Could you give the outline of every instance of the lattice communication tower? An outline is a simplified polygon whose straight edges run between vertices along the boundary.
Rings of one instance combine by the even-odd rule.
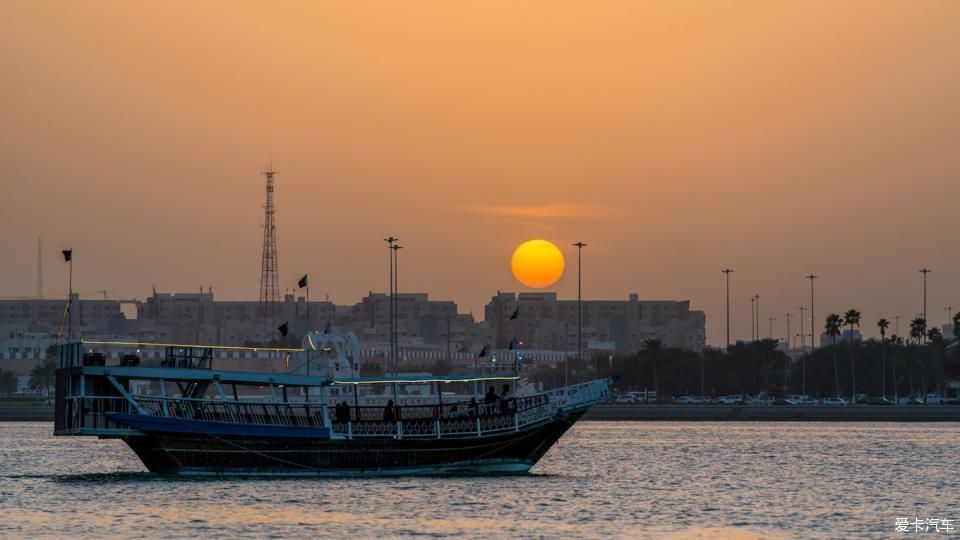
[[[260,287],[260,297],[259,312],[262,317],[269,317],[277,314],[280,296],[276,239],[275,210],[273,194],[274,194],[274,177],[276,173],[271,166],[262,173],[266,179],[266,198],[261,270]]]

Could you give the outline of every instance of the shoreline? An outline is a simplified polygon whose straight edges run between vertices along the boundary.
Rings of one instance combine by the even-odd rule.
[[[9,422],[46,421],[53,422],[54,418],[54,406],[50,405],[4,405],[0,407],[0,422]]]
[[[841,407],[806,406],[737,406],[715,405],[647,405],[595,405],[583,416],[582,421],[775,421],[798,422],[809,421],[828,422],[832,421],[851,422],[859,421],[880,422],[960,422],[960,406],[952,405],[874,406]],[[46,405],[0,406],[0,422],[54,422],[54,407]]]
[[[853,407],[805,406],[761,406],[642,404],[638,405],[595,405],[584,416],[582,420],[607,421],[846,421],[893,422],[960,422],[960,405],[906,405],[876,406],[862,405]]]

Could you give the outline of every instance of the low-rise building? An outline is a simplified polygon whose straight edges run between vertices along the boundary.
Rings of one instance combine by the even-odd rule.
[[[637,294],[630,294],[627,300],[585,300],[581,302],[582,315],[581,347],[587,348],[590,343],[612,342],[617,354],[628,354],[641,350],[645,339],[660,339],[665,346],[700,351],[705,345],[705,312],[690,310],[690,301],[641,301]],[[527,347],[559,351],[577,350],[578,300],[559,300],[555,292],[521,293],[498,292],[485,307],[485,319],[492,322],[496,348],[506,348],[513,339],[518,338]]]

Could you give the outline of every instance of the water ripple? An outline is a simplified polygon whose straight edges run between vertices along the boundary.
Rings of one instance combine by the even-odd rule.
[[[236,537],[395,536],[462,537],[688,538],[871,537],[894,535],[896,517],[960,519],[957,507],[960,424],[776,423],[630,423],[582,422],[527,476],[460,476],[444,478],[252,479],[167,477],[149,474],[122,441],[51,437],[49,423],[0,423],[0,536],[61,537],[65,532],[78,537],[117,536],[158,537]]]

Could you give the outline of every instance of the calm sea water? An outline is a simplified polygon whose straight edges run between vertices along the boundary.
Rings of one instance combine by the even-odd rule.
[[[960,424],[580,422],[537,466],[532,476],[375,479],[189,480],[151,476],[121,441],[52,437],[50,423],[0,423],[0,537],[316,537],[337,536],[596,537],[861,537],[896,536],[896,517],[951,519],[960,530]]]

